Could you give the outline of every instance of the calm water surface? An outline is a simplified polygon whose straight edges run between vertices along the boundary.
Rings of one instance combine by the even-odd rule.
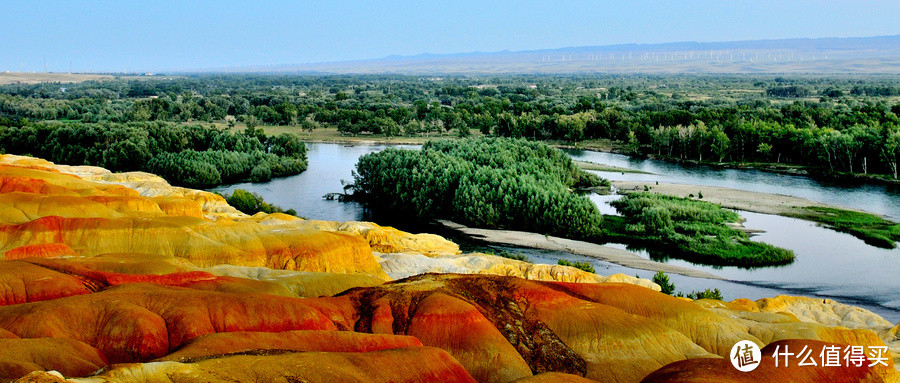
[[[391,146],[381,145],[355,145],[307,143],[308,169],[299,175],[275,179],[262,183],[243,183],[220,187],[212,190],[229,194],[235,189],[243,189],[260,194],[268,202],[285,209],[294,208],[301,217],[320,220],[339,221],[362,220],[367,212],[360,204],[353,202],[340,202],[336,200],[324,200],[324,194],[344,192],[342,181],[351,182],[353,170],[360,156],[368,153],[377,152],[389,147],[409,149],[419,149],[419,145],[395,145]]]
[[[868,298],[866,291],[857,296],[835,295],[821,295],[813,289],[789,288],[784,288],[764,283],[745,282],[741,280],[727,281],[687,277],[675,274],[669,274],[669,279],[675,286],[677,291],[688,293],[692,291],[699,291],[709,288],[719,288],[725,300],[732,300],[738,298],[745,298],[753,300],[780,295],[799,295],[833,299],[842,303],[854,305],[874,312],[894,323],[900,321],[900,311],[882,305]],[[504,246],[491,246],[497,249],[527,255],[534,263],[549,264],[557,264],[558,259],[564,259],[591,263],[599,275],[610,275],[618,273],[638,276],[642,278],[651,279],[656,272],[634,269],[580,255],[563,252]]]
[[[750,269],[696,265],[681,260],[669,259],[663,262],[701,269],[732,280],[720,281],[670,275],[678,290],[686,292],[708,288],[719,288],[728,300],[740,297],[752,299],[785,294],[825,297],[867,308],[894,322],[900,321],[900,278],[896,277],[900,267],[900,249],[886,250],[870,246],[852,236],[821,228],[810,222],[784,217],[739,211],[746,220],[744,226],[766,231],[752,239],[793,250],[797,261],[787,266]],[[647,171],[655,174],[597,172],[602,176],[614,180],[656,181],[727,187],[744,190],[791,195],[835,205],[861,209],[894,217],[900,217],[900,196],[894,188],[877,185],[850,187],[823,183],[803,177],[778,174],[753,170],[726,170],[700,166],[687,166],[608,153],[569,150],[569,154],[576,159]],[[219,187],[215,191],[228,192],[240,188],[261,194],[266,200],[284,208],[293,208],[302,216],[312,219],[342,221],[367,219],[366,210],[358,204],[324,200],[322,195],[343,191],[342,180],[352,181],[351,172],[360,156],[390,147],[386,145],[353,145],[308,143],[309,168],[304,173],[263,183],[248,183]],[[560,258],[592,262],[598,273],[605,275],[620,273],[650,278],[653,272],[637,270],[568,253],[519,248],[503,248],[511,251],[524,253],[537,262],[555,264]],[[608,203],[620,196],[590,195],[590,199],[595,202],[604,214],[616,214]],[[416,150],[418,145],[392,146]],[[629,249],[649,258],[645,251]]]
[[[593,172],[607,179],[626,181],[645,181],[652,185],[655,181],[663,182],[725,187],[749,191],[789,195],[829,204],[859,209],[884,215],[900,221],[900,187],[871,184],[849,186],[831,182],[818,181],[807,177],[781,174],[756,170],[732,169],[720,169],[702,165],[686,166],[663,161],[632,157],[618,154],[579,150],[565,150],[574,159],[645,171],[653,174],[609,172]]]
[[[894,322],[900,321],[900,279],[896,276],[900,267],[900,248],[890,250],[873,247],[850,235],[823,228],[812,222],[780,216],[738,211],[745,220],[744,227],[766,231],[750,238],[754,241],[763,242],[795,251],[796,258],[793,263],[786,265],[748,269],[737,267],[728,267],[701,265],[678,259],[662,259],[652,256],[648,251],[619,244],[607,244],[612,247],[628,250],[641,256],[665,263],[703,270],[739,283],[741,286],[724,286],[731,291],[737,287],[741,294],[752,294],[751,286],[760,291],[778,290],[780,295],[786,292],[791,294],[832,298],[847,303],[865,306]],[[599,202],[611,210],[615,210],[607,205],[609,201],[619,196],[608,196],[607,200]]]

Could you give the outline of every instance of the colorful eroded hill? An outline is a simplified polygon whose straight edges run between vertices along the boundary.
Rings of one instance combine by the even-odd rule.
[[[691,301],[664,295],[652,282],[622,275],[603,277],[566,266],[533,264],[484,254],[461,254],[457,245],[433,234],[411,234],[365,222],[329,222],[305,220],[281,214],[247,216],[228,206],[219,195],[171,186],[159,177],[144,173],[114,174],[99,168],[62,166],[37,159],[0,155],[0,381],[59,382],[63,381],[252,382],[388,381],[397,382],[456,381],[502,382],[587,381],[617,382],[722,381],[899,381],[892,356],[900,351],[897,327],[871,312],[833,302],[799,297],[777,297],[755,301]],[[803,348],[862,346],[866,352],[886,347],[884,363],[872,367],[776,366],[771,350],[787,347],[798,352]],[[740,373],[729,362],[731,346],[744,339],[764,347],[759,369]],[[866,356],[865,365],[877,360]]]

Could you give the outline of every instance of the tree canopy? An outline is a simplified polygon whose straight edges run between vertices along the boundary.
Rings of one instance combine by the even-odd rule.
[[[880,174],[894,178],[899,153],[890,139],[900,131],[899,107],[900,81],[890,76],[865,76],[679,75],[531,75],[430,77],[390,75],[224,75],[213,74],[66,84],[0,85],[0,117],[13,121],[78,121],[90,123],[176,122],[242,124],[251,128],[269,125],[293,126],[305,132],[331,126],[348,135],[468,136],[474,132],[495,136],[576,142],[583,140],[612,140],[621,150],[636,154],[695,161],[780,163],[803,166],[826,173],[851,173]],[[255,173],[262,178],[266,173],[262,168]],[[845,144],[851,141],[864,143],[857,146]]]
[[[257,182],[302,172],[307,167],[305,144],[294,135],[284,134],[268,138],[253,131],[238,133],[203,126],[157,122],[131,123],[126,124],[116,123],[46,122],[47,123],[0,124],[0,149],[6,153],[32,155],[63,164],[100,166],[113,171],[147,171],[161,176],[176,185],[204,188],[248,179]]]
[[[491,138],[429,141],[421,150],[388,149],[361,157],[354,173],[354,182],[349,188],[355,197],[381,210],[419,218],[448,218],[479,227],[515,229],[579,238],[592,238],[600,233],[601,216],[596,206],[585,197],[575,193],[570,188],[598,186],[607,183],[600,178],[578,169],[567,155],[545,144],[517,139]]]

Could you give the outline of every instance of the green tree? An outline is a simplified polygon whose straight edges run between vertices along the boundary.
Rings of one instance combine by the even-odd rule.
[[[288,133],[283,133],[272,137],[268,140],[270,144],[269,151],[276,156],[285,157],[289,157],[297,159],[302,159],[306,158],[306,147],[304,142],[296,135]]]
[[[675,292],[675,288],[674,284],[669,281],[668,275],[661,271],[659,271],[652,277],[652,281],[661,287],[661,292],[668,295],[673,295]]]
[[[244,115],[242,119],[248,129],[250,129],[254,128],[259,125],[259,120],[256,116],[252,115]]]
[[[884,146],[881,149],[881,155],[883,159],[888,166],[894,179],[898,179],[898,159],[900,159],[900,131],[889,132],[886,138]]]
[[[457,131],[457,137],[463,138],[467,137],[471,135],[468,125],[460,118],[454,118],[450,125],[451,130]]]
[[[303,119],[300,123],[301,129],[308,132],[312,132],[321,126],[320,125],[312,116],[307,116],[307,117]]]

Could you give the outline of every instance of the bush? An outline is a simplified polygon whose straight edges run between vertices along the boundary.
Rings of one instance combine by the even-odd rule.
[[[271,180],[272,176],[272,172],[269,166],[265,164],[255,166],[250,173],[250,178],[252,182],[263,182]]]
[[[270,138],[270,153],[274,154],[281,157],[289,157],[297,159],[306,159],[306,148],[305,143],[300,140],[300,138],[292,134],[283,133],[281,134]]]
[[[642,211],[639,216],[638,220],[643,226],[647,232],[655,234],[667,234],[673,232],[674,226],[670,210],[660,206],[652,206]]]
[[[708,289],[708,288],[702,291],[694,291],[686,295],[682,295],[680,292],[677,296],[681,297],[682,296],[693,300],[704,299],[713,299],[723,301],[724,299],[719,288],[712,289]]]
[[[668,276],[663,271],[659,271],[653,276],[652,281],[657,284],[661,287],[661,292],[665,294],[670,295],[674,294],[675,290],[674,283],[670,283]]]
[[[272,205],[264,201],[264,199],[258,194],[246,191],[242,189],[235,189],[231,195],[224,196],[228,204],[246,214],[253,215],[260,212],[269,214],[274,213],[283,213],[296,216],[296,212],[293,208],[286,211],[277,206]]]
[[[675,288],[674,283],[670,282],[667,274],[659,270],[652,278],[652,281],[661,287],[661,292],[665,294],[677,297],[685,297],[693,300],[702,299],[711,299],[724,300],[720,290],[718,288],[712,289],[708,288],[702,291],[693,291],[685,295],[685,294],[681,292],[675,293]]]
[[[147,170],[168,180],[179,180],[179,182],[172,182],[191,187],[208,187],[216,185],[222,182],[221,174],[215,166],[198,158],[192,158],[192,154],[197,153],[193,151],[187,151],[180,153],[163,153],[153,158],[147,165]]]
[[[591,273],[595,273],[595,269],[590,263],[586,262],[574,261],[574,262],[562,259],[558,260],[558,265],[568,266],[577,268],[584,271]]]
[[[802,86],[790,85],[792,86],[784,86],[768,88],[766,91],[766,95],[777,97],[804,97],[810,95],[811,91],[807,88]]]
[[[525,255],[521,253],[513,253],[505,251],[501,252],[493,255],[499,256],[505,258],[521,261],[529,263],[532,263],[532,260]]]

